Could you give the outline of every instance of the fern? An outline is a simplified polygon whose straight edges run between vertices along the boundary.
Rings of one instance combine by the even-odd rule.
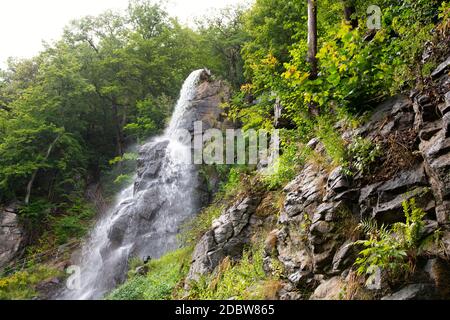
[[[404,275],[411,270],[412,266],[411,262],[414,261],[420,250],[429,239],[430,237],[424,239],[423,234],[425,224],[423,220],[426,214],[425,211],[417,207],[415,199],[411,199],[403,202],[403,210],[406,220],[404,223],[397,223],[390,227],[383,225],[380,228],[375,220],[363,220],[358,227],[367,235],[367,240],[361,240],[354,243],[356,245],[360,245],[364,247],[360,252],[355,264],[358,268],[356,272],[360,275],[366,275],[370,278],[380,269],[384,270],[394,278]],[[431,236],[434,239],[439,236],[437,231]]]

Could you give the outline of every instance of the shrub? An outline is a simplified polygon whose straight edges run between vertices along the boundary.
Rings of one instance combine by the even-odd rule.
[[[40,283],[46,280],[59,276],[60,272],[42,265],[37,265],[25,271],[17,272],[7,277],[0,279],[0,300],[25,300],[34,298],[38,296],[38,292],[36,290],[36,286]]]
[[[244,252],[242,259],[238,262],[234,263],[228,258],[224,259],[214,274],[201,277],[197,282],[190,283],[191,288],[188,294],[188,299],[221,300],[230,299],[243,300],[250,299],[254,300],[274,298],[278,289],[278,279],[274,278],[269,278],[265,273],[263,267],[263,252],[261,248],[255,248]]]
[[[349,161],[348,165],[344,169],[345,173],[350,176],[354,175],[356,172],[367,173],[369,172],[372,166],[376,161],[382,154],[381,147],[377,144],[375,144],[369,140],[361,137],[356,137],[348,147],[347,149]]]
[[[326,152],[332,161],[334,165],[342,165],[346,163],[347,153],[345,143],[340,134],[333,126],[333,121],[328,117],[324,116],[317,120],[316,134],[324,146]]]
[[[416,257],[420,254],[423,247],[428,242],[430,238],[437,239],[439,235],[438,231],[428,237],[424,237],[424,223],[423,219],[426,214],[423,210],[417,207],[414,198],[403,202],[403,209],[407,222],[394,224],[391,228],[383,225],[379,228],[376,221],[363,221],[360,226],[366,234],[368,239],[355,242],[356,245],[361,245],[365,248],[360,252],[355,264],[358,268],[356,272],[360,275],[366,275],[369,277],[368,282],[374,276],[378,269],[386,271],[391,279],[397,279],[402,276],[404,276],[413,269]]]
[[[293,179],[300,169],[310,157],[312,153],[312,150],[301,142],[303,137],[301,132],[297,130],[280,130],[280,138],[281,142],[280,151],[280,156],[273,165],[274,166],[263,175],[262,181],[266,186],[268,190],[274,190],[279,188]]]
[[[32,241],[36,239],[45,229],[48,223],[51,212],[52,204],[47,201],[43,200],[39,200],[32,202],[28,205],[24,206],[19,209],[19,216],[21,224],[24,226],[27,232],[30,236]]]
[[[65,243],[74,238],[80,238],[86,235],[88,228],[93,217],[94,217],[95,211],[91,206],[82,200],[78,199],[65,212],[64,216],[54,217],[51,218],[52,224],[52,230],[55,236],[56,244],[60,245]]]
[[[150,272],[145,276],[133,276],[109,295],[106,299],[113,300],[165,300],[170,299],[177,285],[186,275],[189,270],[189,264],[192,252],[192,247],[186,247],[167,254],[159,259],[152,260],[146,264]]]

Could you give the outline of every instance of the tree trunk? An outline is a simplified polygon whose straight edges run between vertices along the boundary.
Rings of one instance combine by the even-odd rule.
[[[309,79],[313,80],[317,79],[318,75],[318,65],[317,56],[318,46],[317,23],[317,4],[316,0],[308,0],[308,55],[307,59],[310,65],[310,74]],[[318,105],[314,102],[312,100],[309,104],[309,112],[311,116],[319,116],[319,110]]]
[[[344,14],[346,22],[350,25],[352,29],[356,29],[358,26],[358,20],[356,16],[355,17],[356,12],[356,8],[354,2],[354,0],[344,0]]]
[[[317,5],[316,0],[308,0],[308,61],[311,67],[310,78],[312,80],[316,79],[318,75],[318,70],[316,54],[317,56]]]
[[[119,156],[123,156],[124,154],[123,139],[124,141],[123,134],[123,133],[121,125],[121,121],[119,118],[118,110],[118,106],[114,101],[113,104],[113,113],[115,125],[116,137],[116,141],[117,153]]]
[[[25,204],[27,205],[29,204],[32,188],[38,172],[39,170],[40,169],[36,169],[33,173],[31,178],[27,186],[27,191],[25,199]],[[49,157],[54,147],[59,139],[61,135],[58,135],[56,139],[52,142],[47,151],[44,161],[48,160]]]

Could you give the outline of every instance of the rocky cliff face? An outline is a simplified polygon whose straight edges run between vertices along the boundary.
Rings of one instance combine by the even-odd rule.
[[[4,208],[0,210],[0,270],[17,257],[20,253],[25,243],[24,232],[18,221],[17,208],[14,206],[10,206]]]
[[[372,174],[360,174],[352,178],[345,176],[340,167],[332,170],[318,163],[308,163],[291,183],[284,188],[285,201],[276,226],[267,239],[265,251],[265,270],[271,273],[273,258],[281,262],[284,268],[284,284],[279,293],[279,299],[315,299],[364,298],[403,299],[448,298],[448,285],[450,277],[450,266],[448,262],[450,251],[450,92],[450,57],[433,74],[433,80],[426,89],[413,91],[410,96],[397,96],[380,105],[366,124],[356,129],[338,128],[347,142],[353,137],[360,136],[382,145],[385,153]],[[375,288],[361,284],[362,290],[353,290],[353,284],[357,281],[353,266],[358,252],[352,243],[360,237],[354,229],[362,219],[370,218],[386,224],[404,220],[402,202],[412,198],[416,199],[417,205],[426,211],[424,237],[439,229],[442,235],[440,245],[430,245],[418,259],[416,270],[410,281],[399,287],[380,286]],[[227,255],[238,259],[256,227],[264,223],[271,225],[272,221],[261,219],[256,213],[267,195],[262,192],[252,192],[239,199],[216,220],[195,249],[189,279],[196,279],[198,275],[212,272]],[[324,146],[317,140],[312,140],[308,145],[318,153],[324,155]]]

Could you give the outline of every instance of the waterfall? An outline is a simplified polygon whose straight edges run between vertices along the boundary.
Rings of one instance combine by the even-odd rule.
[[[204,70],[198,70],[191,73],[184,83],[170,123],[162,136],[153,139],[141,147],[137,173],[134,183],[123,190],[117,197],[116,203],[97,223],[82,249],[80,267],[79,289],[73,290],[65,289],[58,299],[99,299],[125,280],[129,259],[136,256],[142,258],[149,257],[155,259],[178,247],[177,236],[181,223],[196,213],[198,206],[198,197],[195,191],[198,183],[198,177],[195,168],[191,163],[191,146],[177,139],[177,129],[183,128],[183,120],[190,111],[191,103],[196,93],[198,83]]]

